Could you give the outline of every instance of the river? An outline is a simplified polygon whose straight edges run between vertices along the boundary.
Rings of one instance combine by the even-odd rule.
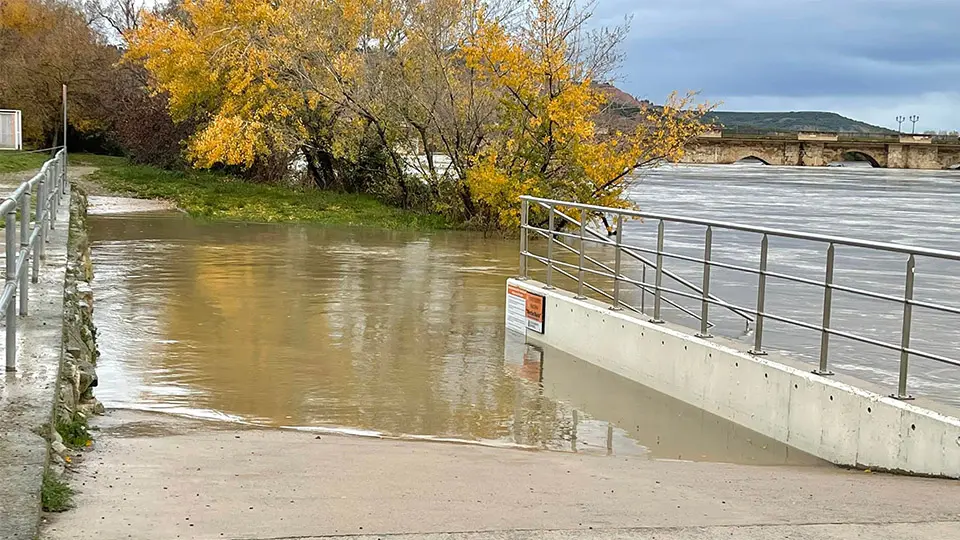
[[[630,193],[643,210],[763,226],[960,251],[960,174],[956,171],[921,171],[862,168],[819,168],[748,166],[675,166],[652,170]],[[903,295],[907,257],[855,248],[837,247],[834,283],[897,296]],[[835,291],[831,327],[899,345],[902,305]],[[835,337],[831,337],[831,368],[883,385],[893,393],[896,387],[900,353]],[[767,281],[766,311],[818,325],[822,322],[823,288],[771,279]],[[914,308],[911,347],[960,360],[959,316]],[[769,270],[823,282],[826,245],[776,238],[769,241]],[[917,257],[915,299],[960,307],[960,264]],[[960,368],[912,357],[908,391],[954,404],[960,404]],[[820,348],[820,333],[769,320],[765,323],[764,346],[797,355],[802,360],[817,361]],[[755,268],[759,259],[759,234],[714,231],[713,258]],[[732,304],[755,307],[757,276],[718,268],[712,275],[712,292]],[[669,225],[664,249],[701,258],[704,228]],[[656,248],[656,223],[630,223],[623,229],[631,243]],[[742,336],[743,320],[715,306],[711,318],[719,326],[715,332],[733,337]],[[701,266],[670,259],[663,266],[699,284],[702,277]],[[672,310],[671,317],[691,325],[697,322]],[[700,311],[698,302],[681,301],[683,305]]]

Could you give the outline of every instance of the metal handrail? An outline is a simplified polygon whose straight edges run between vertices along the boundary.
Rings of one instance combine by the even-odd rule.
[[[16,371],[17,347],[16,337],[18,308],[17,295],[19,290],[19,316],[27,316],[29,309],[29,282],[38,283],[39,279],[40,262],[45,259],[45,245],[48,241],[48,230],[54,230],[61,198],[67,193],[67,158],[66,149],[61,149],[49,160],[45,162],[38,173],[29,180],[19,185],[0,205],[0,214],[4,215],[5,231],[5,280],[0,301],[0,318],[6,323],[5,350],[5,365],[8,372]],[[37,204],[31,221],[32,197],[36,187]],[[17,215],[19,211],[20,217],[19,231],[17,227]]]
[[[570,237],[579,238],[578,236],[558,231],[555,226],[554,215],[558,216],[579,228],[582,221],[575,219],[556,209],[557,204],[547,204],[537,201],[540,206],[548,210],[551,216],[550,235],[550,243],[556,242],[560,246],[567,246],[561,242],[557,241],[557,237]],[[644,266],[644,270],[648,267],[655,269],[657,264],[639,254],[648,250],[621,245],[618,254],[622,252],[632,259],[638,261]],[[664,270],[663,274],[684,286],[700,294],[704,292],[701,288],[669,270]],[[596,239],[591,241],[599,244],[616,245],[607,240],[606,236],[584,225],[583,231]],[[733,309],[732,312],[744,319],[747,329],[753,318],[748,313],[740,310]],[[674,302],[667,299],[662,300],[699,320],[699,316],[687,310]],[[708,297],[718,301],[717,297],[706,292]],[[529,229],[541,231],[543,229]],[[713,325],[708,322],[708,327]],[[617,230],[621,230],[618,224]],[[588,256],[586,260],[592,260]],[[550,269],[548,265],[548,277]]]
[[[528,277],[527,259],[532,258],[547,265],[547,285],[551,286],[552,270],[562,262],[553,257],[553,243],[557,243],[580,255],[578,264],[562,263],[564,267],[577,270],[576,276],[561,270],[563,274],[577,282],[577,296],[583,297],[584,286],[613,302],[612,309],[619,309],[623,304],[620,298],[620,284],[625,283],[639,287],[644,295],[651,289],[655,298],[651,322],[662,323],[661,306],[665,294],[697,300],[702,304],[700,316],[684,310],[700,322],[699,337],[710,338],[709,306],[718,306],[742,316],[749,314],[755,317],[754,342],[750,354],[763,355],[763,324],[766,319],[820,332],[820,350],[818,367],[813,372],[825,376],[834,375],[829,369],[829,344],[831,335],[900,352],[898,389],[891,397],[903,400],[913,399],[907,391],[910,356],[917,356],[960,368],[960,360],[911,347],[912,309],[916,306],[943,313],[960,314],[960,307],[913,299],[917,256],[960,262],[960,252],[734,223],[721,221],[606,207],[530,196],[521,196],[521,278]],[[836,246],[846,246],[907,255],[903,297],[833,284]],[[903,307],[900,345],[831,327],[833,290],[870,298],[895,302]],[[820,281],[767,269],[770,236],[817,242],[827,244],[824,280]],[[822,321],[819,325],[768,312],[765,308],[766,282],[769,277],[823,288]],[[714,228],[761,234],[759,263],[757,268],[712,260],[712,246]],[[757,276],[757,300],[754,308],[736,305],[710,294],[711,270],[714,266]],[[669,222],[704,227],[703,257],[698,257],[664,250],[665,223]],[[665,257],[703,265],[702,286],[679,282],[694,292],[664,287],[663,276],[673,277],[664,268]],[[657,248],[653,249],[623,244],[624,217],[658,221]],[[654,284],[629,278],[621,272],[621,253],[629,253],[644,262],[644,272],[647,262],[638,253],[656,255]],[[616,240],[612,242],[598,234],[592,239],[585,224],[589,214],[616,216]],[[614,269],[584,254],[586,243],[614,248]],[[556,231],[555,215],[564,215],[556,208],[577,209],[581,215],[580,221],[562,217],[579,227],[578,233]],[[530,202],[549,210],[549,230],[529,224]],[[550,239],[546,258],[529,251],[529,231]],[[612,295],[585,283],[586,274],[602,276],[614,280]],[[576,248],[566,245],[557,237],[580,240]],[[599,266],[603,271],[585,267],[585,260]]]

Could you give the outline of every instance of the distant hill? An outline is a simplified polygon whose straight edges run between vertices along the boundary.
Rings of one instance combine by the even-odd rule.
[[[859,133],[884,133],[895,134],[897,131],[859,121],[831,112],[808,111],[790,112],[737,112],[717,111],[708,114],[705,118],[704,122],[719,124],[726,130],[734,131],[785,132],[813,131],[828,132]]]
[[[798,132],[803,131],[857,133],[882,133],[895,134],[897,131],[848,118],[833,112],[806,111],[792,112],[739,112],[717,111],[705,115],[704,122],[720,125],[726,130],[760,133],[775,132]],[[605,111],[601,114],[600,123],[612,128],[625,129],[639,121],[638,114],[643,106],[656,106],[650,102],[639,100],[611,84],[598,84],[597,88],[603,92],[608,100]]]

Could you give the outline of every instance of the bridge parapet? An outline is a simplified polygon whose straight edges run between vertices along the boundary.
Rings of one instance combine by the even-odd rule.
[[[802,141],[837,141],[839,136],[837,133],[802,132],[797,134],[797,140]]]
[[[864,156],[875,166],[892,168],[925,169],[933,170],[955,167],[960,161],[960,138],[953,136],[902,134],[891,132],[863,133],[829,132],[772,132],[756,130],[725,130],[713,129],[690,142],[681,161],[685,163],[712,164],[731,164],[748,157],[758,158],[768,165],[803,166],[823,166],[835,161],[845,161],[848,154]]]
[[[902,144],[931,144],[933,141],[933,135],[900,135],[899,140]]]

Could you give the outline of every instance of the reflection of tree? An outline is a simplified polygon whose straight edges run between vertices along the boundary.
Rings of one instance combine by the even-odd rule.
[[[190,405],[277,424],[336,425],[392,432],[490,439],[515,438],[525,444],[542,444],[552,436],[557,415],[553,401],[543,398],[538,385],[508,375],[502,364],[504,278],[515,270],[516,245],[457,233],[435,235],[289,226],[200,225],[178,219],[155,228],[115,224],[98,234],[129,239],[128,261],[115,261],[119,268],[147,268],[136,276],[113,272],[111,286],[148,303],[158,314],[153,331],[169,344],[162,351],[128,350],[143,371],[143,385],[182,384],[193,390]],[[138,250],[134,246],[157,236],[176,249]],[[125,326],[104,331],[130,332],[139,330]]]

